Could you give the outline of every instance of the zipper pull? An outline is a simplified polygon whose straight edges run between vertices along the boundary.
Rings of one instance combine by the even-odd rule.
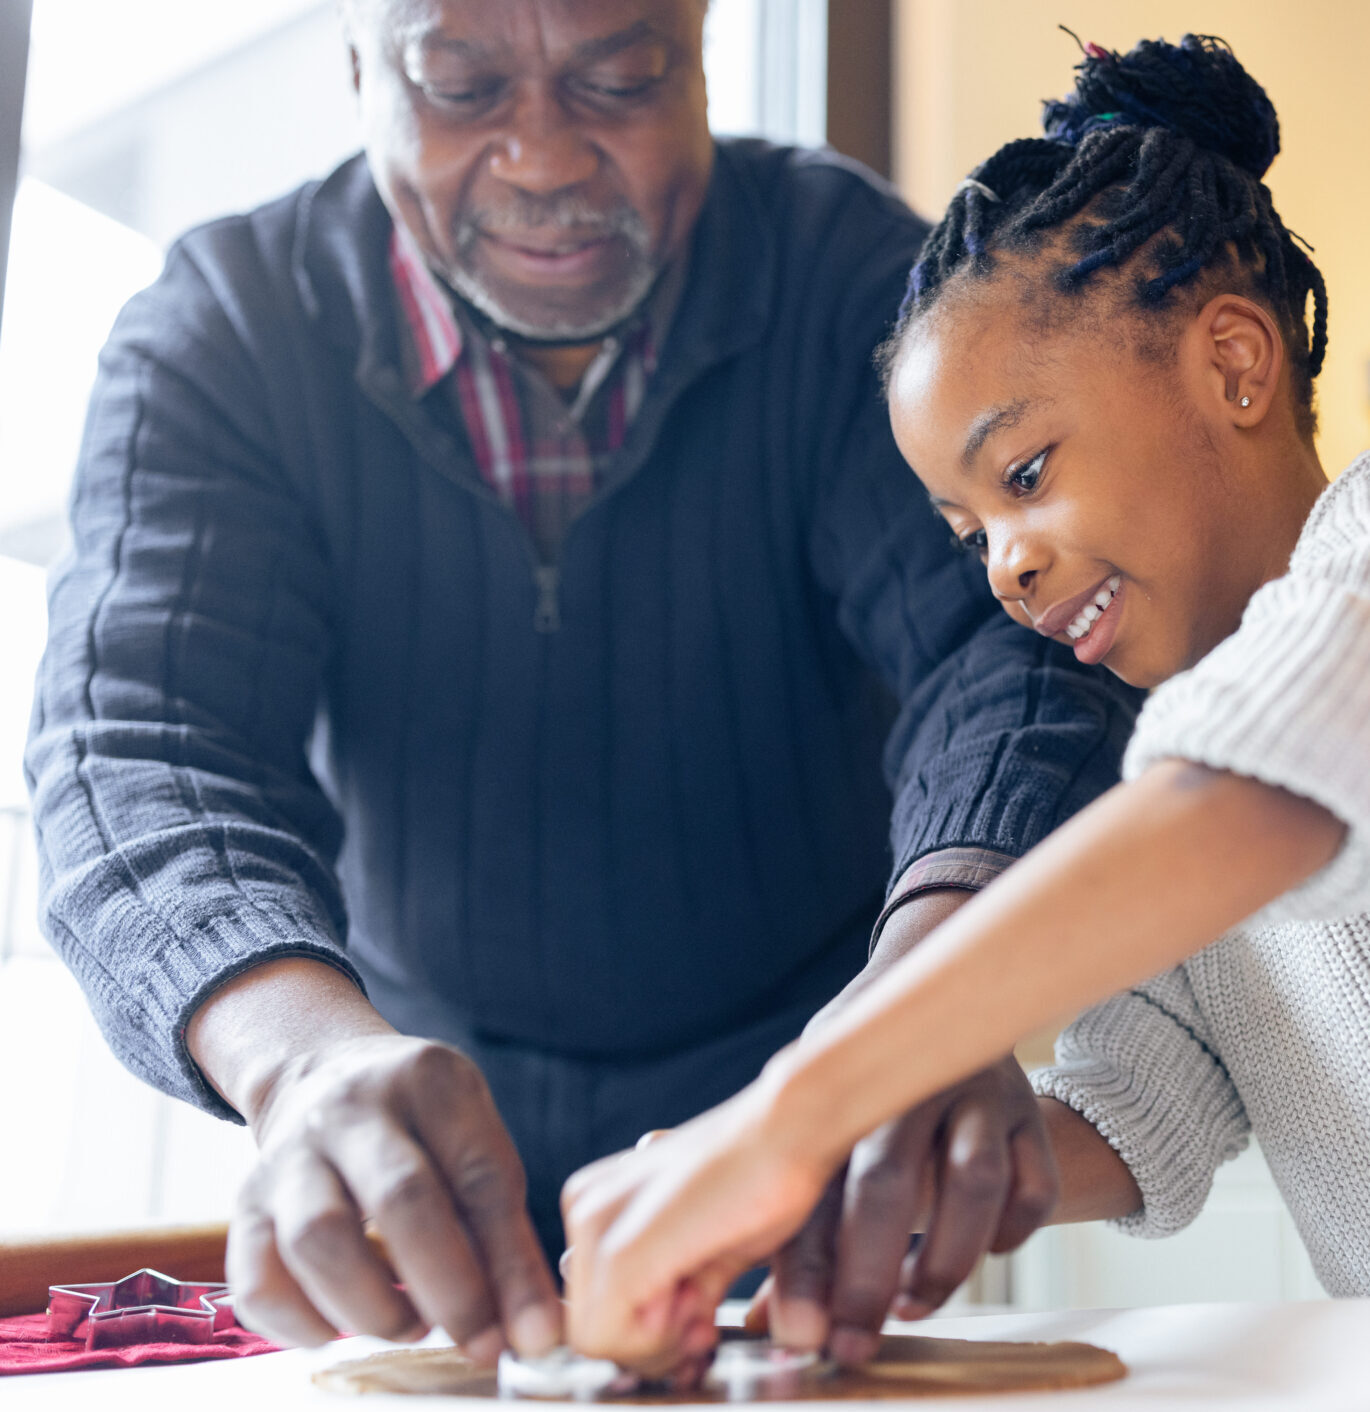
[[[559,598],[559,587],[560,571],[556,565],[538,566],[533,572],[538,595],[533,618],[533,627],[536,632],[547,633],[558,631],[561,625]]]

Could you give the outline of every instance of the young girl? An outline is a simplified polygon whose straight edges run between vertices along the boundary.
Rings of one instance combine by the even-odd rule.
[[[830,1022],[782,1052],[748,1090],[648,1147],[587,1169],[566,1187],[571,1338],[584,1351],[657,1367],[708,1344],[714,1304],[738,1269],[767,1256],[798,1228],[856,1141],[893,1116],[995,1059],[1037,1026],[1096,1004],[1064,1034],[1056,1068],[1036,1077],[1053,1117],[1067,1193],[1093,1182],[1090,1208],[1148,1236],[1176,1231],[1200,1210],[1214,1171],[1255,1131],[1328,1291],[1370,1295],[1370,776],[1370,455],[1358,459],[1329,489],[1313,447],[1312,385],[1326,346],[1326,300],[1318,270],[1281,222],[1260,179],[1278,149],[1278,123],[1266,95],[1219,42],[1188,36],[1177,46],[1145,42],[1124,57],[1088,46],[1073,97],[1047,108],[1046,138],[1009,143],[965,181],[922,254],[885,361],[895,437],[959,541],[984,561],[992,587],[1012,617],[1154,692],[1141,717],[1121,784],[977,896]]]

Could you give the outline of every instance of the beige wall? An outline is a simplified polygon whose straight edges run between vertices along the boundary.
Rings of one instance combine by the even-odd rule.
[[[1221,35],[1269,92],[1281,118],[1282,150],[1268,177],[1279,210],[1289,227],[1313,243],[1330,292],[1330,353],[1319,383],[1322,457],[1331,475],[1370,443],[1370,4],[1363,0],[1004,0],[896,0],[897,56],[895,175],[909,199],[924,214],[937,215],[962,176],[1008,138],[1039,133],[1040,100],[1068,92],[1079,51],[1057,24],[1113,49],[1127,49],[1140,37],[1176,39],[1186,31]]]

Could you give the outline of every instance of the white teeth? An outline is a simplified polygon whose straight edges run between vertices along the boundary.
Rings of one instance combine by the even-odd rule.
[[[1099,620],[1108,607],[1121,584],[1121,577],[1116,575],[1111,577],[1106,584],[1065,629],[1066,635],[1073,641],[1079,641],[1089,634],[1095,622]]]

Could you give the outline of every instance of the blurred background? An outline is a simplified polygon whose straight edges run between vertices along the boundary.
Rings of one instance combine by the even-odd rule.
[[[0,270],[11,194],[17,182],[0,325],[0,1060],[7,1095],[0,1127],[0,1233],[74,1231],[226,1217],[252,1154],[247,1134],[153,1094],[109,1057],[74,984],[37,933],[35,864],[19,761],[34,670],[44,640],[44,575],[65,545],[64,505],[96,356],[119,305],[157,274],[168,241],[197,221],[259,203],[329,169],[358,145],[346,63],[332,0],[238,0],[231,6],[157,0],[0,0]],[[890,177],[918,210],[934,217],[963,175],[1004,140],[1036,132],[1041,99],[1066,91],[1078,50],[1058,24],[1112,49],[1188,31],[1222,35],[1270,93],[1281,116],[1284,150],[1268,179],[1287,224],[1314,245],[1331,293],[1331,345],[1320,389],[1323,461],[1333,473],[1370,442],[1370,265],[1361,252],[1370,222],[1370,188],[1364,179],[1370,130],[1370,6],[1338,0],[1051,0],[712,0],[705,48],[714,130],[834,146]],[[1031,1308],[1318,1296],[1319,1288],[1257,1151],[1225,1167],[1206,1213],[1186,1234],[1162,1243],[1135,1242],[1093,1226],[1042,1232],[1017,1256],[991,1262],[961,1299]],[[1048,1035],[1024,1048],[1026,1062],[1043,1062],[1050,1052]]]

